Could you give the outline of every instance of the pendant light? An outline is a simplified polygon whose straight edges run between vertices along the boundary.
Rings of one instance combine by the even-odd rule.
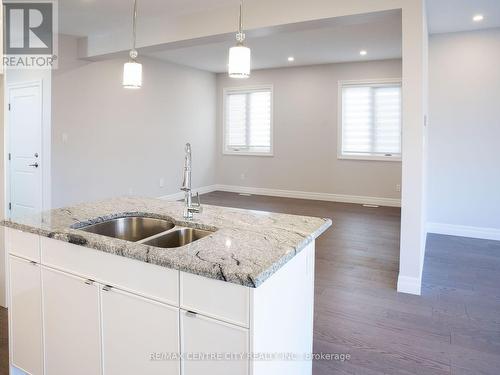
[[[236,38],[237,44],[229,49],[229,56],[228,71],[229,77],[234,78],[248,78],[250,75],[251,52],[250,48],[246,47],[243,43],[245,39],[245,35],[243,31],[242,14],[243,0],[240,3],[239,16],[239,20],[238,33],[236,34]]]
[[[129,54],[130,58],[129,62],[124,64],[123,75],[123,84],[122,82],[124,88],[135,89],[141,88],[142,84],[142,65],[136,61],[138,54],[136,47],[136,30],[137,8],[137,0],[134,0],[133,21],[133,45],[131,50]]]

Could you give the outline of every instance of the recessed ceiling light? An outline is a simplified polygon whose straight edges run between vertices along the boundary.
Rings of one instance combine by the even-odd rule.
[[[480,22],[484,20],[484,16],[482,14],[478,14],[473,16],[473,21],[476,22]]]
[[[291,56],[289,57],[288,58],[288,62],[294,62],[295,60],[296,59],[292,56]]]
[[[358,53],[362,56],[366,56],[367,55],[367,51],[366,50],[362,50]]]

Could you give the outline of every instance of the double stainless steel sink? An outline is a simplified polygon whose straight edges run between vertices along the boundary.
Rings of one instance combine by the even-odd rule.
[[[214,233],[213,231],[177,226],[167,220],[147,217],[132,216],[128,217],[122,217],[86,226],[79,228],[80,230],[105,236],[162,248],[177,248],[191,243]]]

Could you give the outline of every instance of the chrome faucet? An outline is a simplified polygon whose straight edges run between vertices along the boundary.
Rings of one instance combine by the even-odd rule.
[[[180,189],[185,192],[184,205],[184,212],[183,214],[184,218],[189,220],[193,219],[193,213],[202,213],[202,207],[200,203],[199,192],[196,193],[197,203],[192,202],[191,176],[191,146],[188,142],[185,147],[184,175],[182,186]]]

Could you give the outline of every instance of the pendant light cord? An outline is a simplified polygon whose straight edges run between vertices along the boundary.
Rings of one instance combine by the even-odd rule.
[[[137,0],[134,0],[133,17],[133,31],[132,36],[133,42],[132,49],[130,52],[130,56],[134,62],[138,54],[136,50],[136,39],[137,19]]]
[[[242,44],[245,38],[245,34],[243,32],[243,21],[242,16],[243,4],[243,0],[240,1],[239,13],[239,17],[238,32],[236,36],[236,40],[237,40],[239,44]]]
[[[243,0],[240,2],[239,15],[239,30],[238,28],[239,33],[242,33],[243,27],[242,16]]]

